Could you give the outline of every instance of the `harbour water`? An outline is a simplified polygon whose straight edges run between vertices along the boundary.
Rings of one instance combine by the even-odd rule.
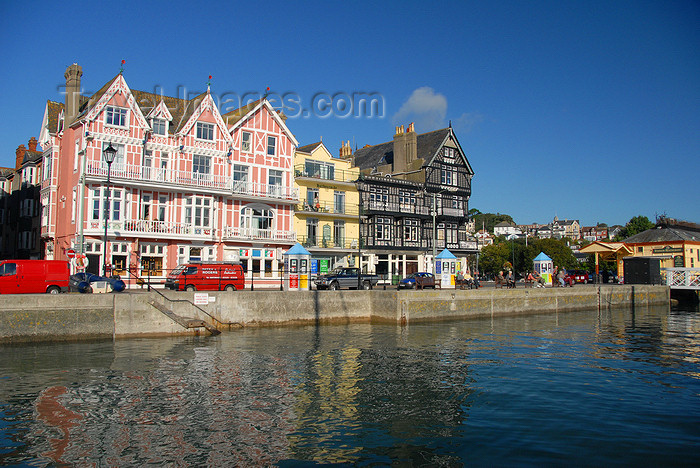
[[[662,308],[610,311],[588,311],[424,324],[407,326],[369,325],[243,329],[214,337],[117,340],[87,343],[59,343],[0,347],[0,465],[140,466],[147,464],[186,466],[301,466],[328,464],[367,466],[399,465],[404,466],[699,466],[700,454],[700,314],[696,311],[679,311]]]

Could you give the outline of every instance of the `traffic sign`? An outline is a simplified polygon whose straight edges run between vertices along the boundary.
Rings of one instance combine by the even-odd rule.
[[[76,255],[76,253],[74,249],[68,249],[66,252],[66,254],[69,259],[73,259]]]

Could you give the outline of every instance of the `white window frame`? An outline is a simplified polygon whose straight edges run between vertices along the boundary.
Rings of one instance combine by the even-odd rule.
[[[152,124],[153,134],[163,136],[167,135],[168,129],[168,121],[164,119],[160,118],[152,118]]]
[[[192,160],[192,173],[196,174],[209,176],[211,174],[212,166],[212,158],[209,156],[200,155],[195,153]]]
[[[212,218],[213,201],[211,197],[206,197],[193,195],[191,196],[185,197],[185,202],[183,207],[185,223],[189,224],[196,228],[211,228]]]
[[[110,127],[123,128],[127,128],[129,124],[129,115],[128,108],[107,105],[105,109],[105,125]]]
[[[214,141],[216,132],[215,129],[215,124],[208,122],[199,122],[199,120],[196,124],[196,139],[204,141]]]
[[[241,142],[241,151],[243,152],[250,153],[252,150],[252,133],[247,131],[242,131]]]
[[[276,155],[277,143],[277,137],[272,135],[268,135],[267,137],[266,154],[268,156],[274,156]]]

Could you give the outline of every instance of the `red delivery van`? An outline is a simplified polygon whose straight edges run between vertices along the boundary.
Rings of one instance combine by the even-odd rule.
[[[68,291],[70,271],[68,262],[56,260],[2,260],[0,264],[0,294],[37,293],[46,293],[55,294]]]
[[[192,262],[182,265],[180,265],[171,272],[166,279],[164,287],[178,291],[196,291],[221,290],[232,291],[244,289],[245,285],[244,272],[242,267],[239,263],[225,262]]]

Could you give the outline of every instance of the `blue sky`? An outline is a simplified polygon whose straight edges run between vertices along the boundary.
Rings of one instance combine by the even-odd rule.
[[[518,223],[549,222],[555,217],[581,220],[581,224],[625,224],[632,216],[662,214],[700,223],[698,180],[700,169],[700,2],[690,1],[397,2],[210,2],[199,5],[176,0],[164,2],[0,2],[0,86],[0,166],[13,166],[16,147],[39,133],[46,99],[63,100],[59,92],[65,68],[75,61],[83,67],[83,89],[92,93],[119,72],[121,59],[126,60],[124,75],[132,88],[151,92],[158,85],[166,95],[203,91],[211,74],[213,93],[224,98],[251,92],[294,93],[306,109],[316,96],[376,92],[384,102],[382,117],[300,116],[286,121],[302,146],[322,139],[334,155],[344,139],[359,147],[391,140],[395,125],[415,122],[419,133],[445,127],[450,120],[476,174],[470,208],[510,214]]]

